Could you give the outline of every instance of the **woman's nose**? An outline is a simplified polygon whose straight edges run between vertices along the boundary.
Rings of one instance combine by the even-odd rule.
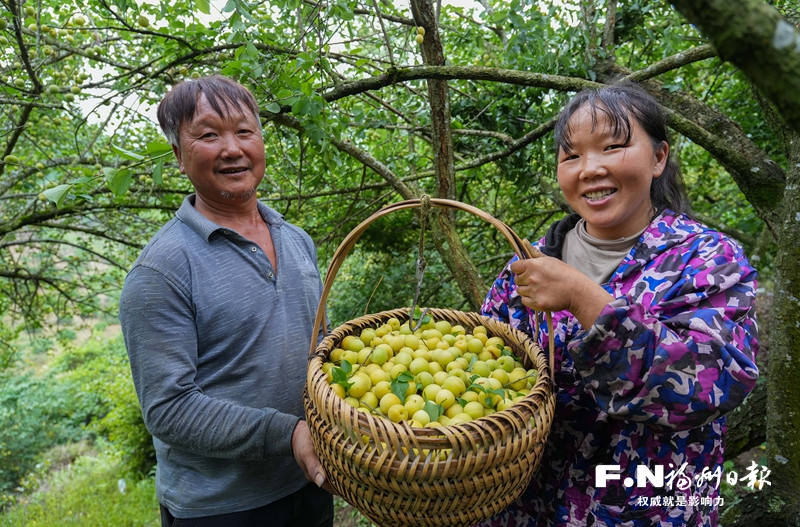
[[[581,168],[581,178],[586,179],[595,177],[606,174],[606,168],[603,162],[601,155],[594,153],[589,153],[583,156],[583,162]]]

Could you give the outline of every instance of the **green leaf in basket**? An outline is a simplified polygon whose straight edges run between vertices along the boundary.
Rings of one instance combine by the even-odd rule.
[[[339,384],[343,386],[347,392],[353,384],[352,382],[349,382],[349,374],[352,369],[351,365],[348,361],[344,360],[340,367],[335,367],[331,369],[332,380],[334,384]]]
[[[426,324],[430,322],[432,319],[433,318],[429,315],[425,315],[422,319],[422,324]]]
[[[425,398],[425,403],[422,409],[429,415],[431,422],[438,421],[439,417],[444,413],[444,409],[442,405],[431,401]]]
[[[349,375],[352,371],[352,366],[350,362],[346,360],[342,360],[340,368],[347,374]]]
[[[392,380],[390,387],[392,392],[402,401],[405,401],[405,395],[407,390],[409,386],[409,382],[414,380],[414,376],[408,371],[400,373],[396,378]]]
[[[501,356],[509,356],[514,357],[514,355],[513,355],[508,347],[500,346],[501,352]]]
[[[473,365],[478,361],[478,360],[477,356],[473,356],[471,359],[466,371],[471,373]],[[472,381],[474,379],[471,379],[471,383]]]

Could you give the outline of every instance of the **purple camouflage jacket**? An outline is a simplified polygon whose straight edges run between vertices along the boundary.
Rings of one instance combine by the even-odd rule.
[[[758,347],[755,313],[756,275],[738,242],[695,221],[666,211],[654,219],[604,287],[616,299],[605,307],[593,326],[585,330],[567,310],[553,314],[557,395],[554,420],[541,463],[526,493],[498,515],[479,524],[483,527],[584,526],[717,526],[725,414],[740,404],[759,378],[755,360]],[[482,312],[531,334],[532,315],[517,296],[513,273],[506,266],[488,294]],[[666,479],[663,487],[633,483],[640,464],[656,475],[660,464]],[[620,479],[608,479],[604,486],[596,477],[596,465],[619,465]],[[549,342],[544,322],[535,334],[540,346],[546,350]],[[538,245],[551,256],[560,256],[561,240],[554,251],[541,240]],[[716,478],[700,478],[704,468]]]

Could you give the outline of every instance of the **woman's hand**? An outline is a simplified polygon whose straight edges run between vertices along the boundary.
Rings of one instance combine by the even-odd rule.
[[[602,310],[614,298],[601,287],[579,271],[558,259],[542,255],[536,258],[521,260],[512,263],[511,271],[515,273],[515,281],[518,293],[521,297],[524,305],[537,311],[552,312],[568,310],[578,319],[585,329],[592,326]]]

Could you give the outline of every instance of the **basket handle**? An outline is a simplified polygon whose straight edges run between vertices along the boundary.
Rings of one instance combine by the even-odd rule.
[[[336,276],[344,260],[365,230],[378,218],[400,210],[423,207],[423,199],[427,199],[431,205],[447,209],[453,209],[468,212],[488,222],[500,231],[509,242],[517,255],[521,259],[533,258],[543,256],[540,252],[531,246],[529,242],[520,238],[509,226],[477,207],[458,201],[424,196],[422,199],[413,199],[390,204],[382,208],[363,221],[345,237],[334,254],[328,267],[313,327],[327,335],[327,328],[325,324],[325,308],[328,296]],[[554,380],[554,340],[552,335],[553,331],[551,314],[547,313],[549,337],[549,358],[551,375]],[[312,338],[309,355],[313,355],[316,348],[316,341]]]

